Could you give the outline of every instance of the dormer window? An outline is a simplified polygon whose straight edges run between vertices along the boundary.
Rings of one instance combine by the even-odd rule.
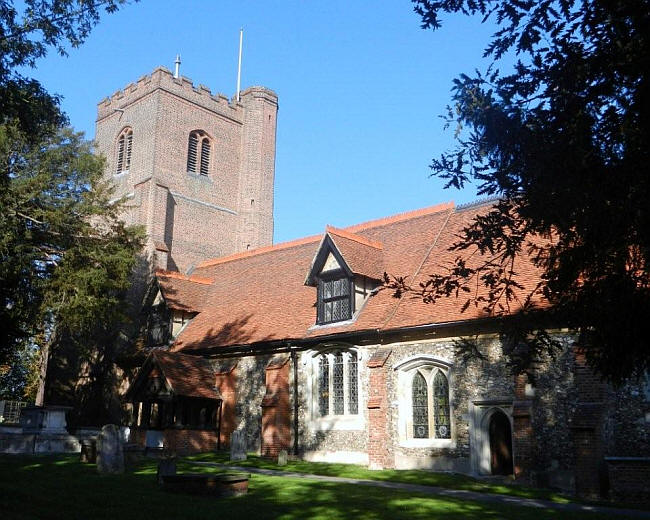
[[[304,284],[317,288],[316,295],[316,325],[324,325],[356,319],[356,313],[360,311],[383,275],[382,262],[382,245],[344,230],[328,227],[315,255]]]
[[[318,280],[318,324],[324,324],[351,319],[354,310],[354,300],[352,296],[354,293],[353,281],[343,271],[338,271],[334,273],[322,273]]]
[[[197,130],[190,133],[188,143],[187,169],[188,173],[200,174],[207,176],[209,172],[211,148],[210,139],[204,131],[200,130]]]
[[[130,168],[133,137],[133,133],[132,129],[127,127],[128,128],[123,129],[119,136],[117,141],[116,160],[116,174],[128,172]]]

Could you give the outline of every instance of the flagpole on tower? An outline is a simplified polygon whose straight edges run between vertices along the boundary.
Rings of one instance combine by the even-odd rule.
[[[241,75],[242,52],[243,34],[243,28],[240,28],[239,49],[238,67],[237,80],[237,84],[236,97],[238,103],[240,100]]]

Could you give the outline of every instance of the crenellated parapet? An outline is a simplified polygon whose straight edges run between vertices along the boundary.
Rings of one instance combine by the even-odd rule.
[[[155,69],[150,75],[143,76],[135,82],[129,84],[98,103],[98,109],[97,120],[99,121],[124,109],[131,104],[159,89],[181,97],[204,108],[235,120],[241,121],[241,105],[221,93],[212,93],[209,87],[202,84],[196,85],[189,78],[182,76],[175,78],[170,70],[161,66]],[[277,94],[263,87],[251,87],[244,92],[254,95],[261,95],[277,102]]]

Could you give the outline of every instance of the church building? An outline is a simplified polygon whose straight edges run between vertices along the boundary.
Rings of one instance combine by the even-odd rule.
[[[458,234],[476,215],[489,209],[490,202],[462,206],[446,203],[343,228],[326,227],[320,234],[285,243],[272,244],[275,140],[278,97],[265,87],[251,87],[232,100],[159,68],[99,104],[96,140],[109,161],[106,174],[117,186],[116,197],[127,197],[126,221],[145,225],[151,278],[147,278],[149,304],[163,325],[149,335],[145,360],[124,398],[130,414],[131,441],[152,448],[164,447],[182,453],[226,448],[234,431],[244,434],[249,450],[274,458],[282,450],[308,460],[363,464],[373,468],[420,468],[480,475],[511,475],[531,483],[596,496],[634,472],[637,459],[650,456],[650,396],[636,383],[615,391],[590,372],[570,330],[551,331],[566,344],[559,356],[541,360],[530,375],[513,376],[506,365],[496,324],[478,308],[462,309],[463,299],[451,297],[429,304],[408,295],[397,299],[383,284],[384,273],[406,277],[415,287],[456,257],[449,249]],[[520,257],[516,269],[523,293],[535,285],[540,274],[527,256]],[[477,344],[482,358],[466,360],[457,353],[457,341],[472,338]]]

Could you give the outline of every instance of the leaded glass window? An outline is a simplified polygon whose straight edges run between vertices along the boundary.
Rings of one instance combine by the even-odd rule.
[[[344,415],[344,374],[343,355],[341,352],[337,352],[334,357],[333,372],[333,407],[335,415]]]
[[[428,397],[427,384],[425,379],[421,373],[417,372],[413,378],[412,385],[413,430],[413,438],[429,438],[429,426]]]
[[[351,414],[358,414],[358,379],[357,356],[355,352],[350,352],[348,359],[348,412]]]
[[[435,431],[436,438],[440,438],[447,439],[451,437],[449,395],[449,391],[448,380],[442,372],[438,371],[434,378],[433,384]]]
[[[349,278],[344,276],[339,278],[325,279],[320,279],[318,287],[318,323],[328,323],[347,320],[351,318],[352,314],[351,283]]]
[[[340,416],[345,415],[355,415],[359,414],[358,391],[358,367],[356,351],[335,350],[318,356],[317,370],[318,380],[315,386],[318,392],[316,396],[319,415],[323,417],[330,415]]]
[[[319,412],[321,416],[325,416],[329,414],[329,362],[326,355],[321,355],[319,361],[319,369],[318,394]]]

